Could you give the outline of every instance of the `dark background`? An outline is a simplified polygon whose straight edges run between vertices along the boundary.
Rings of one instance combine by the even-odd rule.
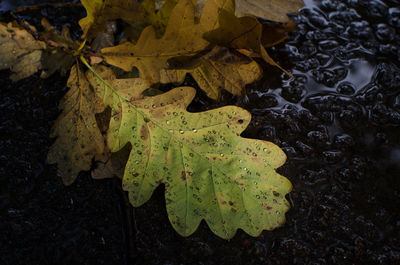
[[[285,68],[294,74],[294,78],[289,78],[276,69],[263,63],[265,77],[258,83],[248,86],[246,97],[240,99],[225,93],[221,102],[210,101],[200,90],[189,110],[198,111],[229,104],[237,104],[253,113],[253,121],[243,136],[272,141],[282,147],[288,156],[288,162],[278,171],[293,182],[293,191],[287,196],[292,206],[284,226],[271,232],[265,231],[259,238],[252,238],[241,231],[229,242],[212,235],[204,221],[192,236],[184,239],[174,231],[169,223],[164,204],[163,186],[159,187],[151,199],[142,207],[134,209],[129,205],[117,179],[97,181],[91,179],[87,172],[82,172],[74,185],[65,188],[56,174],[56,167],[45,164],[45,157],[52,140],[47,136],[58,113],[57,104],[66,91],[66,77],[55,75],[43,81],[37,75],[15,83],[10,82],[8,71],[0,71],[0,264],[263,264],[400,264],[400,67],[400,3],[396,0],[378,1],[358,0],[324,1],[307,1],[308,6],[291,18],[299,24],[287,41],[270,50],[270,54]],[[47,17],[59,30],[63,24],[69,26],[75,38],[81,36],[77,21],[86,14],[81,7],[47,8],[16,13],[17,17],[39,27],[41,17]],[[43,1],[0,1],[0,10],[6,11],[9,3],[18,6],[44,2]],[[2,12],[1,21],[12,21],[10,12]],[[189,77],[185,84],[194,84]]]

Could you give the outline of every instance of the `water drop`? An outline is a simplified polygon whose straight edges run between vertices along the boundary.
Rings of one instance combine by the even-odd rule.
[[[222,153],[219,155],[222,157],[225,155]]]
[[[184,131],[182,130],[179,131],[180,134],[184,134]]]
[[[197,133],[197,130],[195,129],[192,130],[194,131],[192,132]]]
[[[166,124],[169,125],[170,125],[170,121],[167,121]]]
[[[247,168],[245,167],[242,169],[245,171],[247,171]]]

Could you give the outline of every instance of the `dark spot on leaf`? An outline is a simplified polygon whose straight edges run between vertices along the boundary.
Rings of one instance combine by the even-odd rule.
[[[145,125],[142,125],[140,131],[140,133],[141,139],[146,140],[148,137],[148,131]]]

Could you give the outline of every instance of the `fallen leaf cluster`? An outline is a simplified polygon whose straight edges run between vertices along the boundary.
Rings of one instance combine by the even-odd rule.
[[[140,2],[133,0],[80,0],[87,11],[87,16],[79,21],[83,34],[83,44],[72,40],[66,27],[60,34],[45,20],[41,21],[45,32],[40,33],[26,23],[22,26],[15,23],[0,24],[0,42],[3,48],[0,54],[0,68],[13,70],[12,80],[26,78],[41,69],[43,78],[57,71],[70,73],[67,85],[70,88],[59,105],[61,113],[54,125],[51,135],[55,140],[48,153],[47,162],[57,164],[59,174],[66,185],[72,184],[81,170],[91,170],[93,159],[98,167],[91,172],[94,178],[120,177],[132,205],[138,207],[148,200],[157,186],[164,183],[167,212],[172,225],[179,234],[187,236],[194,232],[203,219],[215,234],[226,239],[232,238],[239,228],[256,237],[264,230],[271,230],[283,224],[289,205],[284,196],[291,190],[290,182],[274,170],[285,162],[286,156],[279,147],[270,142],[240,137],[252,118],[248,112],[238,107],[230,106],[193,114],[185,110],[196,94],[194,87],[179,87],[189,73],[209,98],[219,100],[222,88],[237,96],[244,95],[246,85],[260,79],[263,73],[258,63],[262,60],[279,67],[268,54],[266,49],[284,40],[294,26],[285,15],[302,7],[302,0],[144,0]],[[178,86],[167,92],[150,96],[145,92],[165,82]],[[134,71],[139,73],[135,78],[118,78],[110,66],[127,72],[125,76],[135,76]],[[122,39],[115,43],[116,26],[124,32]],[[261,22],[260,18],[275,22],[271,23]],[[87,67],[79,65],[78,59]]]

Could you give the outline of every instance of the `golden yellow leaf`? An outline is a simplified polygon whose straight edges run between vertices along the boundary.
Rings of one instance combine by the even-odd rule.
[[[101,51],[107,63],[114,65],[121,68],[126,71],[131,71],[133,67],[137,67],[140,73],[140,77],[147,80],[152,84],[160,82],[160,71],[169,67],[168,63],[168,59],[180,56],[192,56],[204,50],[210,43],[202,38],[203,33],[218,27],[218,15],[220,8],[224,7],[234,9],[231,0],[222,0],[208,1],[203,10],[199,23],[195,24],[195,7],[191,0],[180,0],[173,10],[171,15],[164,35],[159,40],[156,36],[154,27],[150,26],[144,29],[139,39],[136,44],[126,42],[115,47],[106,48]]]
[[[104,148],[104,139],[97,125],[96,121],[95,114],[103,111],[104,107],[100,98],[98,98],[90,86],[84,74],[80,72],[78,66],[73,66],[67,84],[70,88],[59,105],[62,112],[55,122],[50,137],[57,137],[50,149],[47,156],[47,162],[51,164],[58,163],[58,173],[65,185],[71,185],[80,171],[89,170],[91,166],[91,161],[94,156],[103,152]]]
[[[161,83],[183,83],[186,73],[190,73],[202,90],[204,90],[207,96],[215,100],[219,99],[221,94],[221,90],[224,89],[233,94],[241,97],[245,91],[245,85],[253,82],[262,77],[262,71],[258,64],[246,57],[228,50],[229,49],[216,46],[212,51],[211,51],[197,60],[196,62],[196,66],[192,66],[186,69],[169,69],[161,71]]]
[[[289,20],[287,16],[288,13],[294,13],[304,6],[303,0],[235,0],[235,12],[236,16],[241,17],[248,14],[265,19],[278,22],[286,22]]]
[[[15,81],[28,77],[37,72],[42,66],[41,62],[42,52],[46,47],[45,43],[41,41],[37,41],[27,30],[21,28],[15,23],[11,23],[6,24],[0,23],[0,43],[1,47],[0,56],[0,70],[8,69],[14,72],[10,78]],[[31,27],[31,28],[34,32],[35,28]]]

